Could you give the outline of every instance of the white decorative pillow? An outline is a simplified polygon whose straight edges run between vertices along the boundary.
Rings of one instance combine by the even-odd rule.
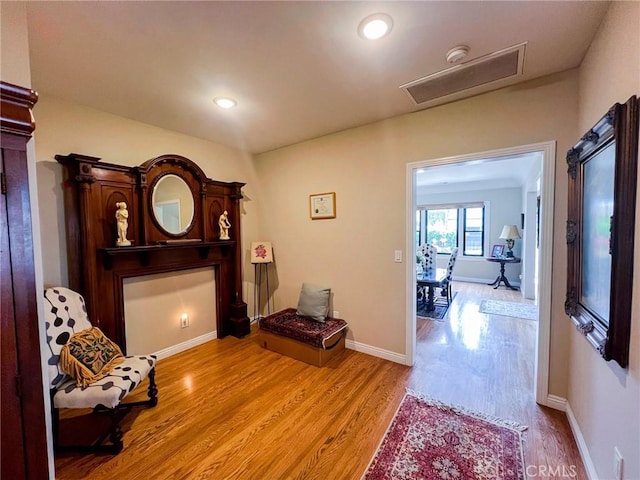
[[[322,287],[306,283],[303,283],[297,307],[297,314],[319,322],[324,322],[328,314],[329,308],[329,301],[331,289],[326,287]]]

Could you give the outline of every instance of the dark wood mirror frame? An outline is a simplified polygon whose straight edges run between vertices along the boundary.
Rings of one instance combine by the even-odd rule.
[[[124,166],[101,162],[99,158],[74,153],[55,157],[64,167],[64,191],[69,277],[70,288],[82,294],[85,299],[90,320],[126,351],[123,287],[124,279],[132,277],[212,266],[215,271],[215,291],[210,292],[217,302],[216,329],[218,338],[229,334],[240,337],[249,333],[249,321],[246,304],[242,300],[242,282],[240,212],[241,189],[245,183],[216,181],[207,177],[197,164],[182,156],[170,154],[154,158],[137,167]],[[180,234],[171,234],[159,225],[152,212],[153,187],[163,177],[172,173],[183,179],[192,193],[194,202],[194,216],[186,231]],[[115,247],[117,237],[116,206],[117,202],[126,202],[129,212],[127,237],[132,246]],[[219,240],[218,218],[226,210],[231,226],[229,240]]]
[[[565,311],[591,344],[607,361],[614,360],[623,368],[628,366],[630,336],[633,280],[635,215],[638,150],[638,100],[634,95],[624,104],[615,104],[567,153],[569,187],[567,232],[568,264]],[[583,248],[586,234],[583,222],[585,195],[585,165],[606,148],[614,148],[613,213],[610,219],[609,253],[611,274],[608,319],[604,317],[583,301],[584,268]]]

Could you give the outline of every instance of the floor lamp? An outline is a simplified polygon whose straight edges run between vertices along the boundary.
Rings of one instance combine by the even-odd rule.
[[[263,270],[266,280],[267,308],[267,313],[271,315],[270,302],[270,293],[268,267],[273,261],[273,254],[272,247],[270,242],[252,242],[251,247],[251,263],[254,264],[254,290],[253,307],[254,319],[259,319],[263,317],[258,311],[261,304],[262,284]]]

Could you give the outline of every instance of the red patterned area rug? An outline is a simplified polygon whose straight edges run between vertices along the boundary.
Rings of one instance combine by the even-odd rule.
[[[493,418],[443,404],[411,392],[407,392],[363,478],[369,480],[410,480],[419,479],[434,480],[438,479],[453,480],[525,480],[522,441],[522,432],[527,428],[512,422]]]

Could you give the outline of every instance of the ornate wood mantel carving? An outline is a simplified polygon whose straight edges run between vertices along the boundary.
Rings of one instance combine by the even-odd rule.
[[[64,190],[70,287],[84,294],[91,321],[126,350],[125,326],[123,296],[123,282],[125,278],[204,267],[215,268],[216,286],[217,324],[218,337],[229,335],[243,336],[250,330],[246,304],[242,300],[240,209],[241,189],[245,183],[215,181],[207,177],[193,161],[178,155],[165,155],[152,159],[137,167],[130,167],[100,162],[99,158],[72,153],[68,155],[56,155],[56,160],[65,167]],[[153,213],[153,191],[159,180],[168,175],[176,175],[184,181],[193,198],[193,219],[183,232],[176,234],[168,231],[159,224]],[[117,225],[115,214],[117,202],[126,202],[129,212],[127,237],[133,245],[125,247],[116,247]],[[224,211],[228,212],[231,225],[230,240],[219,240],[218,218]]]

